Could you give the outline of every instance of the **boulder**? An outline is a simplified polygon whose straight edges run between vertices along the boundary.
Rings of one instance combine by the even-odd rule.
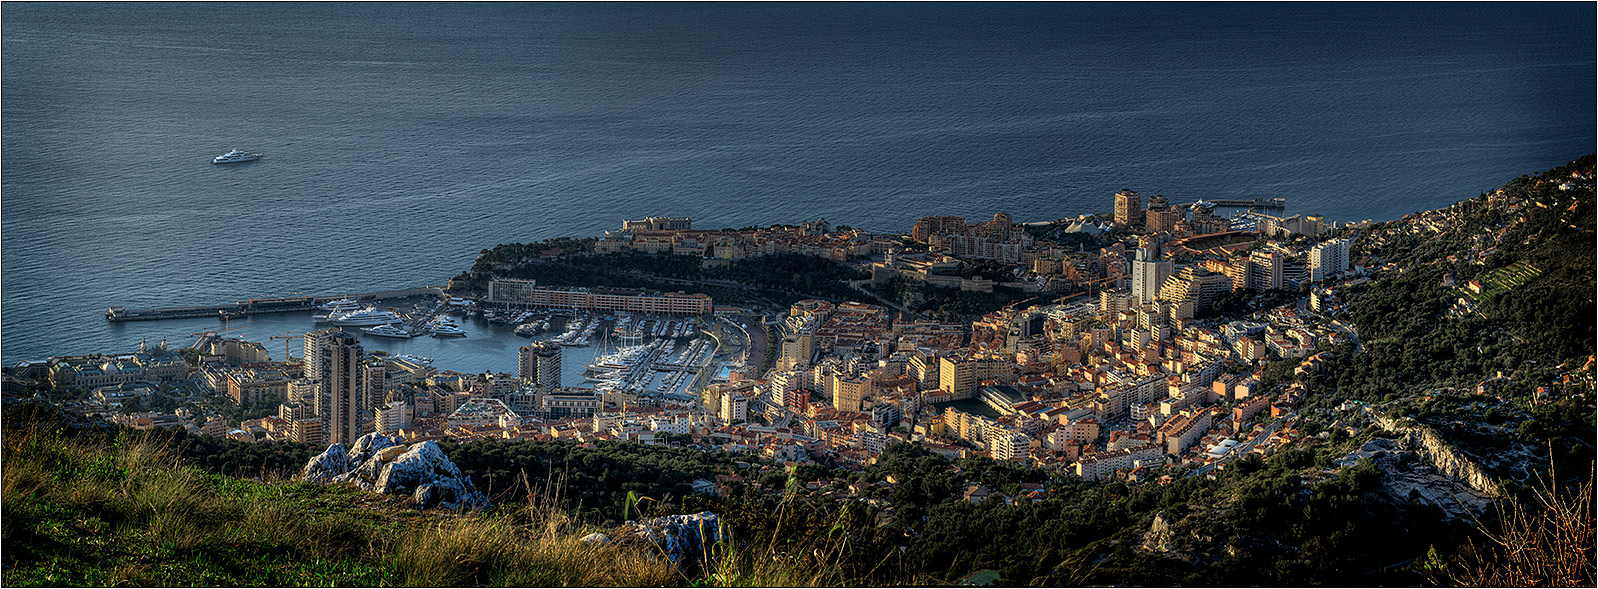
[[[380,433],[373,432],[363,435],[353,444],[349,451],[350,459],[352,468],[368,461],[385,449],[397,445],[399,440]]]
[[[392,447],[385,448],[378,453],[378,459],[384,461],[391,461],[396,457],[404,453],[408,448],[403,446],[390,446]]]
[[[652,543],[661,549],[670,562],[689,571],[694,570],[710,552],[710,547],[722,539],[719,519],[716,514],[707,511],[690,515],[674,515],[652,518],[636,522],[630,520],[622,525],[636,536]]]
[[[603,545],[609,543],[610,540],[608,536],[602,533],[596,532],[587,535],[581,538],[582,543],[595,544]]]
[[[432,487],[430,492],[439,494],[437,505],[448,508],[468,508],[487,507],[489,502],[447,457],[434,441],[426,441],[413,446],[390,462],[374,461],[383,465],[372,486],[372,490],[380,493],[414,495],[424,485]]]
[[[323,453],[312,458],[302,470],[300,478],[305,481],[318,484],[325,484],[344,474],[350,470],[350,463],[344,447],[338,443],[333,443]]]
[[[348,453],[341,444],[332,444],[323,454],[312,459],[301,473],[301,479],[315,484],[346,483],[368,491],[409,496],[423,509],[438,507],[455,509],[488,507],[491,503],[447,457],[435,442],[427,441],[407,447],[396,445],[396,440],[380,434],[369,434],[359,439]]]
[[[374,490],[374,484],[379,476],[385,462],[374,455],[371,459],[359,463],[349,471],[332,479],[333,483],[350,483],[363,490],[370,491]]]
[[[441,502],[443,495],[435,486],[428,484],[423,484],[416,489],[412,496],[414,501],[418,508],[425,509],[429,509],[435,507]]]

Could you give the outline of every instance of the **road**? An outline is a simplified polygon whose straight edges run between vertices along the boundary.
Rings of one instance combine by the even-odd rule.
[[[1296,415],[1292,412],[1276,420],[1258,435],[1249,441],[1237,446],[1220,459],[1197,469],[1185,476],[1189,477],[1200,476],[1209,472],[1218,466],[1239,456],[1247,455],[1261,440],[1266,440],[1278,430],[1280,426]]]
[[[709,365],[698,373],[687,389],[691,394],[697,394],[710,384],[709,382],[721,362],[736,360],[738,356],[745,356],[744,366],[760,367],[765,358],[769,345],[763,325],[759,318],[746,315],[718,316],[703,331],[716,342],[717,347]],[[743,326],[748,325],[757,329],[751,330]]]
[[[748,315],[734,315],[729,319],[743,332],[748,352],[747,356],[746,365],[758,369],[764,366],[770,346],[768,335],[762,318]]]
[[[1359,333],[1353,326],[1344,324],[1339,321],[1334,321],[1329,325],[1334,329],[1348,335],[1355,346],[1355,354],[1363,353],[1363,348],[1359,338]]]

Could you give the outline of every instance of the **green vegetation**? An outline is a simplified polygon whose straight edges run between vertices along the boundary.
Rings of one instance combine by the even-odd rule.
[[[857,296],[844,281],[868,278],[868,274],[857,267],[818,257],[795,254],[780,254],[721,263],[696,256],[626,252],[598,255],[529,256],[520,254],[527,246],[512,244],[498,246],[479,257],[471,272],[456,280],[476,289],[486,289],[487,281],[493,277],[532,279],[546,286],[590,286],[704,292],[720,302],[751,304],[784,307],[804,298],[847,300]]]
[[[1012,289],[997,287],[990,293],[932,286],[903,276],[895,276],[879,284],[866,286],[883,298],[938,320],[969,321],[1002,308],[1013,303],[1034,297]]]
[[[280,472],[258,481],[220,475],[184,459],[171,437],[119,429],[34,409],[15,411],[7,407],[3,455],[5,585],[289,586],[490,585],[536,586],[693,584],[638,543],[586,544],[579,539],[593,530],[555,507],[559,493],[544,493],[543,500],[522,502],[485,513],[465,514],[422,512],[403,506],[403,500],[337,485],[319,486],[283,480]]]
[[[998,570],[1004,585],[1314,585],[1329,582],[1357,585],[1421,584],[1425,570],[1403,561],[1424,556],[1428,544],[1450,553],[1465,537],[1469,527],[1445,521],[1435,508],[1386,500],[1378,491],[1380,475],[1369,463],[1328,476],[1321,470],[1354,443],[1319,443],[1264,459],[1244,458],[1214,478],[1181,478],[1167,484],[1090,483],[1051,477],[1046,472],[973,457],[952,464],[907,444],[891,447],[878,463],[859,473],[833,472],[840,482],[806,494],[806,517],[780,516],[782,502],[793,499],[749,492],[706,501],[747,537],[805,540],[822,532],[853,547],[835,564],[852,585],[948,584],[981,569]],[[1157,515],[1170,525],[1164,554],[1140,548]],[[959,499],[973,482],[1014,498],[1014,506],[996,498],[979,506]],[[1028,500],[1023,484],[1041,484],[1047,497]],[[790,484],[800,484],[818,473],[800,470]],[[845,485],[864,490],[853,497],[844,494]]]
[[[1434,429],[1500,477],[1528,483],[1527,458],[1553,453],[1557,472],[1580,475],[1593,462],[1593,392],[1583,385],[1558,382],[1592,355],[1595,332],[1594,299],[1594,199],[1592,191],[1561,191],[1555,180],[1569,177],[1570,170],[1593,170],[1594,159],[1590,156],[1544,174],[1516,179],[1502,189],[1505,196],[1547,205],[1525,207],[1517,214],[1506,212],[1504,205],[1488,206],[1486,195],[1460,204],[1458,225],[1446,233],[1422,240],[1410,234],[1386,232],[1393,224],[1363,234],[1355,246],[1404,268],[1357,287],[1342,290],[1350,309],[1343,319],[1357,327],[1364,352],[1354,355],[1352,345],[1341,348],[1320,374],[1301,378],[1317,393],[1308,405],[1323,408],[1342,398],[1384,404],[1381,410],[1412,417]],[[1461,284],[1475,278],[1492,285],[1478,299],[1479,315],[1444,318],[1460,291],[1442,286],[1443,273],[1453,272]],[[1480,264],[1466,262],[1478,248],[1491,246]]]
[[[1541,271],[1526,260],[1520,260],[1507,267],[1497,269],[1489,272],[1479,280],[1483,286],[1482,292],[1478,294],[1465,287],[1456,287],[1460,294],[1476,303],[1491,300],[1495,297],[1511,291],[1541,274]]]
[[[445,442],[440,445],[445,453],[496,502],[515,501],[540,492],[539,487],[549,481],[559,481],[563,494],[556,506],[592,524],[616,519],[623,513],[629,493],[651,497],[657,501],[644,506],[653,513],[673,513],[681,507],[682,498],[692,495],[692,483],[698,479],[714,479],[715,475],[733,472],[732,456],[688,448],[644,445],[635,443],[609,442],[578,444],[570,442],[499,441]]]
[[[343,487],[240,479],[212,474],[182,461],[158,440],[126,433],[102,435],[8,424],[4,447],[6,585],[442,585],[490,583],[524,585],[607,584],[658,584],[672,580],[670,569],[635,552],[583,545],[574,535],[578,532],[555,511],[529,508],[456,518],[441,518],[402,507],[399,500]]]

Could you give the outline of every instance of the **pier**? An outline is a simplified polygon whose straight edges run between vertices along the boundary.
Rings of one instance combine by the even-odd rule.
[[[1261,212],[1283,214],[1287,208],[1285,198],[1258,198],[1256,199],[1224,199],[1204,200],[1203,202],[1219,208],[1244,208]],[[1182,203],[1174,206],[1189,207],[1197,202],[1191,203]]]
[[[358,301],[371,301],[420,295],[442,296],[443,287],[416,287],[416,288],[349,294],[253,298],[231,304],[131,309],[122,306],[110,307],[106,313],[106,318],[112,322],[212,317],[241,318],[258,314],[309,311],[326,302],[346,298]]]

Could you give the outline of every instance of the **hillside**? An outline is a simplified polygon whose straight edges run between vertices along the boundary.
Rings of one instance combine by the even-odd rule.
[[[4,583],[8,585],[829,585],[953,585],[976,574],[1004,585],[1304,586],[1315,585],[1571,585],[1598,582],[1593,545],[1594,401],[1594,158],[1590,156],[1449,207],[1352,230],[1354,258],[1369,274],[1333,287],[1346,306],[1336,318],[1359,336],[1336,349],[1319,371],[1299,371],[1300,359],[1279,360],[1265,367],[1264,388],[1302,388],[1298,441],[1266,458],[1251,455],[1195,477],[1169,471],[1099,483],[980,457],[949,461],[913,445],[893,445],[861,472],[806,464],[790,469],[748,456],[614,442],[471,442],[440,445],[497,507],[479,514],[419,511],[399,499],[288,479],[317,449],[125,430],[29,404],[8,405],[4,415]],[[717,513],[732,541],[715,545],[705,567],[673,568],[648,544],[626,540],[615,523],[644,514]],[[602,545],[582,542],[593,531],[617,539]]]
[[[1432,428],[1498,477],[1523,485],[1545,469],[1551,451],[1557,471],[1580,477],[1593,461],[1595,305],[1594,159],[1590,155],[1566,166],[1511,181],[1502,188],[1452,206],[1361,230],[1354,251],[1375,269],[1375,280],[1343,292],[1350,310],[1342,319],[1359,329],[1363,353],[1341,353],[1320,375],[1305,379],[1324,401],[1355,399],[1371,403],[1391,417],[1410,419]]]

